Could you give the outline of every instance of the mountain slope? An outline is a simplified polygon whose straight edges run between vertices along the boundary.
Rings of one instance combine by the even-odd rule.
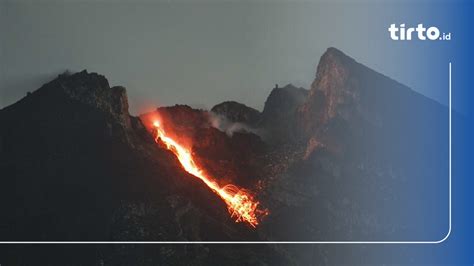
[[[269,183],[266,202],[274,212],[266,233],[276,239],[334,240],[427,239],[444,236],[447,228],[448,180],[448,153],[447,108],[417,93],[405,86],[359,63],[335,48],[329,48],[322,56],[318,65],[315,79],[307,96],[288,120],[295,121],[294,130],[304,145],[290,145],[283,154],[296,150],[293,163]]]
[[[284,143],[297,143],[298,132],[299,130],[295,122],[297,108],[305,101],[308,91],[302,88],[297,88],[291,84],[289,84],[281,88],[275,88],[272,90],[265,103],[264,109],[262,113],[262,118],[259,125],[264,129],[266,139],[271,143],[279,144]]]
[[[312,241],[353,240],[417,240],[445,234],[447,199],[447,109],[401,84],[359,63],[335,48],[329,48],[321,57],[311,89],[307,90],[290,85],[274,89],[269,96],[262,113],[235,102],[226,102],[216,106],[213,112],[194,109],[184,105],[157,108],[154,112],[134,117],[129,114],[126,93],[123,87],[110,87],[104,76],[84,71],[72,75],[64,74],[9,107],[0,110],[0,195],[0,235],[3,240],[304,240]],[[320,246],[311,251],[319,257],[309,258],[290,247],[268,246],[235,247],[231,246],[213,247],[194,245],[151,249],[146,252],[151,264],[223,264],[238,257],[234,264],[281,265],[338,261],[339,251],[334,247]],[[214,176],[219,185],[232,183],[255,193],[270,213],[255,231],[231,218],[222,200],[200,181],[185,172],[176,158],[159,140],[155,144],[153,123],[158,117],[174,138],[188,145],[197,163]],[[140,253],[132,246],[104,251],[95,261],[121,264],[121,255],[130,258]],[[228,120],[226,126],[216,124],[216,113]]]
[[[121,87],[110,88],[107,81],[103,76],[83,71],[73,75],[62,75],[16,103],[0,111],[1,169],[1,191],[3,216],[1,230],[2,240],[36,239],[41,240],[63,240],[164,239],[205,239],[249,236],[245,228],[235,226],[221,200],[198,180],[184,172],[172,153],[156,145],[153,138],[138,119],[129,115],[125,90]],[[200,233],[202,226],[206,227],[205,233]]]

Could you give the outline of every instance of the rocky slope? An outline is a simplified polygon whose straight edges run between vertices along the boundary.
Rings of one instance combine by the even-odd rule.
[[[165,130],[176,139],[187,146],[193,153],[198,164],[210,174],[215,177],[221,186],[231,183],[246,188],[253,188],[259,180],[258,178],[260,170],[263,166],[255,158],[263,154],[266,149],[266,145],[259,136],[253,133],[244,131],[236,132],[231,135],[215,127],[213,123],[214,114],[204,110],[197,110],[185,105],[178,105],[169,107],[160,107],[156,111],[141,115],[140,118],[151,133],[153,130],[152,121],[157,120],[161,121]]]
[[[2,211],[0,222],[1,240],[167,240],[213,240],[258,239],[256,233],[243,224],[237,224],[229,217],[225,204],[200,181],[184,172],[172,153],[156,144],[146,128],[138,118],[129,116],[125,89],[121,87],[110,87],[104,76],[84,71],[71,75],[62,75],[14,104],[0,111],[0,173],[0,203]],[[242,264],[249,259],[256,261],[249,254],[258,251],[270,254],[256,260],[268,262],[279,256],[264,246],[251,250],[230,252],[226,250],[210,250],[197,245],[182,249],[160,249],[151,256],[149,260],[166,264],[177,262],[205,263],[211,256],[218,261],[237,254]],[[131,246],[124,246],[120,256],[134,256],[136,250]],[[113,260],[108,250],[99,259],[107,261]],[[96,255],[82,259],[97,259]],[[68,253],[56,255],[63,258]]]
[[[281,88],[274,88],[266,100],[260,123],[260,127],[264,129],[264,135],[268,142],[276,144],[289,143],[293,144],[299,142],[298,133],[299,129],[297,127],[295,118],[297,115],[296,110],[306,99],[308,91],[302,88],[297,88],[291,84],[289,84]]]
[[[235,123],[243,123],[253,127],[255,127],[261,118],[261,113],[254,109],[243,104],[233,101],[227,101],[222,103],[218,104],[211,108],[211,112],[212,112],[218,115],[226,117],[230,122]]]
[[[444,236],[447,226],[446,214],[448,193],[446,187],[448,138],[446,124],[448,120],[446,108],[399,83],[362,65],[335,48],[329,48],[321,57],[312,86],[308,94],[286,121],[295,121],[294,133],[305,145],[290,145],[282,154],[294,154],[293,162],[269,184],[267,201],[275,211],[269,222],[267,234],[277,239],[395,239],[428,238],[434,235]],[[432,209],[433,205],[440,206],[440,211]],[[427,219],[435,222],[425,225]],[[420,190],[424,193],[420,200]]]
[[[362,65],[335,48],[329,48],[321,57],[310,91],[290,85],[272,90],[261,113],[240,103],[226,102],[216,105],[211,111],[194,109],[184,105],[161,107],[152,112],[135,117],[129,115],[126,93],[123,87],[111,87],[103,76],[85,71],[71,75],[62,75],[16,103],[0,111],[0,183],[0,204],[3,210],[0,225],[0,234],[3,240],[190,240],[346,240],[422,239],[436,235],[447,223],[438,210],[446,206],[447,125],[438,121],[447,121],[447,108],[416,93],[407,87]],[[278,265],[341,262],[339,250],[326,246],[316,246],[310,251],[318,257],[305,257],[303,250],[284,246],[192,246],[150,248],[146,253],[150,260],[141,264],[222,264],[230,259],[240,258],[233,264]],[[270,213],[255,231],[242,224],[236,224],[228,215],[225,204],[201,182],[186,173],[172,153],[153,141],[153,121],[159,119],[166,130],[190,148],[198,163],[216,178],[220,185],[231,183],[253,190]],[[103,250],[95,263],[120,264],[120,255],[126,260],[140,252],[128,245],[122,248]]]

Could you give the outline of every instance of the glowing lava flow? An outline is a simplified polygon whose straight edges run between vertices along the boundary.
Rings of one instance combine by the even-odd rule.
[[[164,130],[161,126],[159,122],[154,122],[153,124],[156,129],[156,135],[155,142],[162,141],[170,151],[174,153],[185,170],[192,175],[200,179],[211,189],[223,199],[227,205],[231,217],[236,219],[236,222],[246,222],[250,225],[255,228],[259,223],[257,216],[261,217],[267,215],[269,211],[258,209],[259,202],[254,199],[252,195],[234,185],[231,184],[221,187],[198,166],[195,162],[190,151],[165,134]]]

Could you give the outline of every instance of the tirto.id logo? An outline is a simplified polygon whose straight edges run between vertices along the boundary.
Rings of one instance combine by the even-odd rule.
[[[417,38],[422,41],[427,40],[435,41],[436,40],[447,40],[447,41],[451,40],[451,32],[443,33],[437,27],[433,26],[427,28],[422,25],[424,24],[418,24],[416,28],[414,27],[410,27],[406,28],[405,24],[401,24],[397,27],[396,24],[391,24],[388,30],[390,33],[390,38],[393,40],[401,40],[403,41],[408,40],[412,40],[412,38]]]

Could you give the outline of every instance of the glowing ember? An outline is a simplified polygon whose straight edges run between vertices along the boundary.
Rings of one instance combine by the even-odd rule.
[[[259,224],[258,217],[262,217],[268,214],[268,210],[262,210],[258,209],[259,202],[255,200],[251,194],[236,186],[231,184],[221,187],[196,164],[190,151],[165,134],[164,130],[159,122],[155,121],[153,125],[156,129],[156,135],[155,142],[162,141],[170,151],[174,153],[185,170],[192,175],[200,179],[211,189],[223,199],[227,205],[229,212],[236,222],[246,222],[254,228]]]

